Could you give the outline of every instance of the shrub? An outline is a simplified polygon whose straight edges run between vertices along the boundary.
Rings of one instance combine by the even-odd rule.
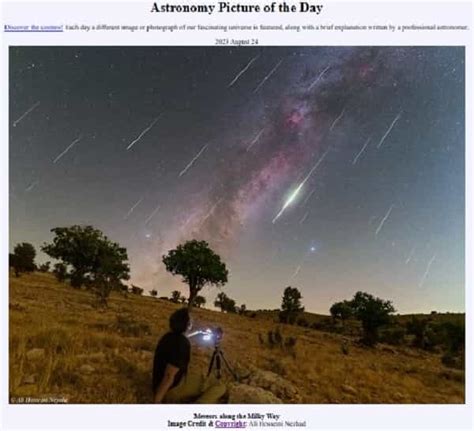
[[[50,271],[50,268],[51,262],[48,261],[43,264],[39,266],[38,270],[41,272],[46,273]]]
[[[15,276],[19,277],[21,273],[32,272],[37,268],[34,261],[36,255],[36,251],[33,245],[29,243],[21,243],[16,245],[14,249],[14,253],[9,255],[9,266],[13,268],[15,272]]]
[[[56,263],[54,266],[53,274],[54,274],[56,278],[59,282],[63,282],[66,280],[67,276],[67,266],[63,263]]]
[[[282,350],[283,352],[292,354],[295,357],[295,353],[294,349],[297,342],[297,338],[291,336],[285,337],[281,332],[279,326],[275,327],[277,328],[271,329],[267,332],[267,341],[268,347],[272,349],[272,348],[276,347]],[[261,344],[265,344],[264,338],[259,333],[259,340]]]
[[[390,327],[381,332],[380,337],[380,341],[388,344],[395,345],[399,345],[403,344],[405,335],[406,332],[404,328],[399,326]]]
[[[299,318],[297,321],[297,325],[303,327],[307,327],[305,328],[309,327],[309,325],[308,321],[304,318]]]
[[[350,305],[353,310],[354,316],[362,323],[363,333],[362,342],[368,346],[374,346],[378,341],[378,336],[379,328],[389,323],[390,319],[390,314],[396,312],[391,302],[392,301],[386,301],[364,292],[359,291],[355,294],[353,299],[350,301]]]
[[[144,291],[144,289],[134,285],[132,285],[131,288],[131,293],[137,295],[142,295]]]

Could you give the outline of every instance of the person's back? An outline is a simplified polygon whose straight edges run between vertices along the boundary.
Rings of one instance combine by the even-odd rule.
[[[213,382],[205,377],[201,373],[188,375],[187,371],[191,353],[191,345],[188,339],[184,334],[190,327],[191,321],[188,310],[184,308],[174,312],[170,317],[170,331],[159,340],[155,352],[153,367],[152,389],[155,403],[179,403],[186,402],[209,403],[217,402],[226,392],[226,386],[220,382]]]
[[[187,308],[176,310],[170,317],[170,331],[161,338],[158,343],[155,352],[153,367],[152,389],[155,403],[161,403],[170,389],[178,385],[186,373],[190,359],[191,346],[189,341],[184,334],[190,325],[190,317]]]
[[[170,388],[175,387],[186,373],[190,358],[190,342],[182,333],[174,332],[169,332],[163,336],[158,343],[155,351],[153,367],[153,378],[152,382],[153,386],[153,392],[156,393],[157,389],[165,374],[167,364],[170,364],[178,369],[174,377]]]

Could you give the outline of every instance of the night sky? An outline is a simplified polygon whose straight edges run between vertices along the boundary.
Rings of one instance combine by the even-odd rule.
[[[53,238],[50,228],[75,224],[91,224],[128,249],[133,283],[167,296],[177,288],[187,293],[186,285],[166,273],[160,257],[179,243],[191,238],[204,239],[222,256],[230,271],[229,282],[223,289],[240,304],[245,302],[248,309],[280,307],[283,289],[289,285],[300,288],[307,311],[326,313],[333,302],[351,298],[358,289],[392,300],[398,312],[464,311],[464,91],[464,48],[452,47],[285,47],[231,48],[203,47],[15,47],[10,50],[10,249],[18,242],[29,241],[37,247]],[[204,294],[211,303],[219,290],[205,287]],[[40,252],[37,261],[50,260]]]

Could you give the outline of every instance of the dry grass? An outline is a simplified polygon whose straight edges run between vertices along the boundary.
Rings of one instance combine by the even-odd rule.
[[[73,403],[151,403],[150,385],[153,350],[157,340],[166,331],[168,317],[178,306],[167,301],[146,297],[112,295],[108,309],[104,311],[95,307],[95,299],[90,293],[57,283],[50,274],[37,273],[10,279],[10,396],[63,396]],[[364,349],[349,339],[349,354],[344,354],[341,348],[342,336],[304,328],[284,325],[280,326],[283,337],[296,337],[296,346],[290,349],[270,345],[266,342],[268,331],[277,326],[269,320],[196,309],[193,313],[196,323],[204,325],[222,326],[225,333],[222,346],[230,363],[253,366],[279,374],[299,388],[303,403],[464,403],[464,372],[449,370],[441,364],[439,356],[411,349],[379,346],[375,349]],[[206,371],[212,348],[197,345],[194,341],[191,370]]]

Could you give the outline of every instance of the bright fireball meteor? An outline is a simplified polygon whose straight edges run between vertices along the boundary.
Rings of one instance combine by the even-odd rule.
[[[313,173],[324,159],[330,149],[330,146],[324,153],[299,185],[293,192],[286,201],[281,209],[272,221],[273,225],[283,213],[288,206],[292,204],[305,184]]]

